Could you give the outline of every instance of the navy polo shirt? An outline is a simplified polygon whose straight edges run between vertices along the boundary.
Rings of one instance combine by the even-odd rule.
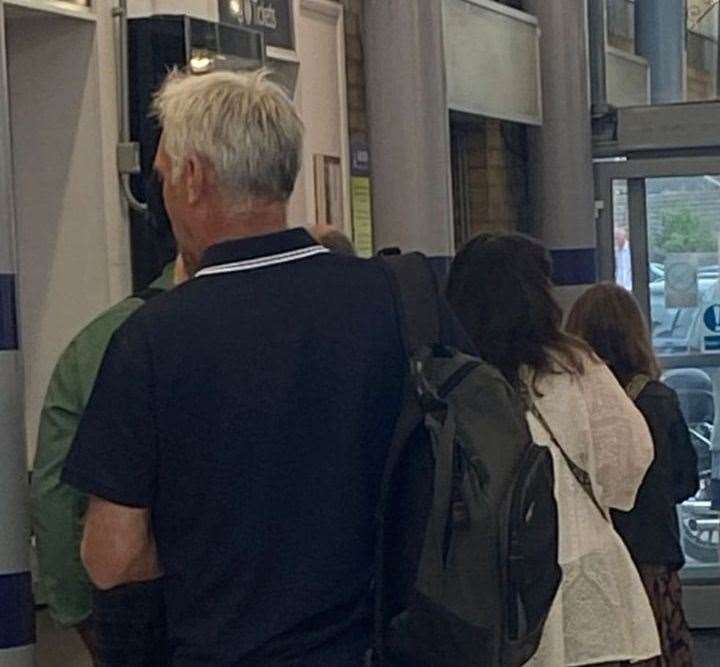
[[[164,580],[169,629],[175,665],[353,665],[368,645],[370,616],[367,600],[373,560],[373,518],[381,471],[399,409],[405,366],[396,313],[388,278],[377,262],[329,254],[303,230],[294,229],[271,235],[227,242],[208,249],[197,277],[139,309],[114,335],[64,471],[64,480],[86,492],[124,505],[150,508]]]

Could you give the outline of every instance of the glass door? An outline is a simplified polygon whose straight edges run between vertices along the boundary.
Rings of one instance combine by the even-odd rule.
[[[599,262],[601,279],[614,281],[634,291],[650,323],[653,343],[664,370],[663,381],[677,391],[698,457],[701,486],[696,496],[678,507],[682,541],[687,563],[682,573],[690,622],[696,627],[720,627],[720,475],[720,429],[713,426],[720,418],[720,158],[671,158],[659,160],[620,160],[596,163]]]

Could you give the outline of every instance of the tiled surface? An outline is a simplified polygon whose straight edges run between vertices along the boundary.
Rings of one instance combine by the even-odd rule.
[[[37,667],[92,667],[92,663],[79,637],[74,631],[63,630],[54,625],[47,612],[40,612],[36,617],[38,638],[36,658]]]
[[[37,616],[38,630],[37,667],[92,667],[91,662],[78,636],[74,632],[61,630],[54,626],[46,612],[42,612]],[[693,632],[695,655],[695,667],[720,667],[720,630]]]

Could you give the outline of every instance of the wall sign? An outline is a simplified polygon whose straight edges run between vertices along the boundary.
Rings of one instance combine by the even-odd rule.
[[[365,176],[352,176],[351,181],[351,191],[353,238],[353,243],[359,256],[367,258],[373,256],[373,232],[370,177]]]
[[[706,308],[703,314],[703,321],[705,328],[703,339],[703,352],[715,352],[720,351],[720,304],[713,304]]]
[[[697,307],[699,299],[698,275],[696,255],[688,253],[669,253],[665,261],[665,308],[692,308]]]
[[[14,350],[18,348],[17,320],[16,313],[15,290],[15,276],[11,274],[0,273],[0,351],[9,350]]]
[[[292,4],[291,0],[218,0],[219,18],[220,22],[235,25],[240,25],[263,32],[266,45],[294,50]]]
[[[363,140],[351,140],[351,175],[356,176],[370,176],[370,157],[368,144]]]

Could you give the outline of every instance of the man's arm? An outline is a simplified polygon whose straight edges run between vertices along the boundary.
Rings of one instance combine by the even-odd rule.
[[[33,529],[36,537],[41,589],[53,618],[63,626],[74,626],[86,620],[91,614],[91,594],[87,576],[80,557],[80,545],[88,499],[87,495],[61,482],[61,472],[84,411],[106,348],[112,334],[140,303],[127,300],[104,313],[84,329],[65,350],[58,361],[49,384],[40,418],[39,431],[31,484]]]
[[[105,590],[124,584],[154,580],[161,576],[154,539],[151,528],[148,509],[123,506],[91,495],[87,513],[81,551],[83,562],[91,579],[97,588]]]
[[[84,564],[94,584],[102,591],[122,584],[152,580],[160,575],[150,521],[149,509],[155,494],[158,459],[154,393],[153,363],[141,313],[136,313],[119,328],[110,341],[93,390],[63,470],[62,479],[90,496],[81,551]]]
[[[87,503],[86,495],[60,482],[62,468],[76,430],[82,408],[77,390],[76,368],[72,345],[63,354],[55,369],[49,385],[40,419],[39,434],[31,482],[32,515],[39,567],[39,581],[43,597],[53,618],[62,626],[74,626],[86,620],[91,615],[91,597],[86,574],[80,559],[79,544],[82,532],[82,519]]]

